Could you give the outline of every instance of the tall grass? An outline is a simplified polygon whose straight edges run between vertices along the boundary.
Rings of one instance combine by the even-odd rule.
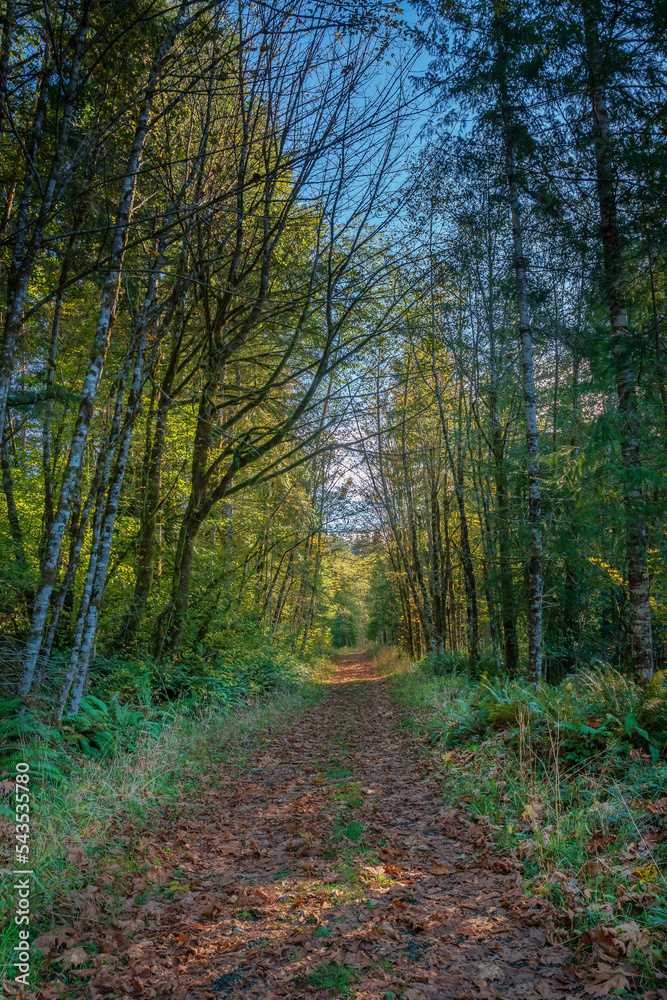
[[[413,667],[407,653],[393,647],[373,647],[369,652],[372,657],[373,663],[381,676],[387,676],[391,674],[408,675]]]

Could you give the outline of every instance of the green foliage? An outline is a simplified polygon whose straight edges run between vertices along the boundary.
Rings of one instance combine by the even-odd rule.
[[[440,653],[427,653],[419,662],[419,667],[422,673],[428,678],[444,677],[451,676],[486,677],[495,675],[498,669],[495,661],[489,657],[482,657],[475,664],[471,664],[467,656],[459,651],[446,650]]]
[[[165,716],[163,712],[150,718],[131,705],[121,703],[113,696],[108,705],[93,694],[83,697],[77,716],[65,719],[61,729],[61,738],[65,745],[87,756],[100,760],[112,757],[121,752],[132,752],[136,750],[139,738],[143,736],[157,737]]]
[[[347,966],[338,964],[334,962],[328,962],[321,965],[312,973],[307,978],[307,982],[318,991],[333,989],[348,992],[354,975],[354,970]]]
[[[147,660],[99,656],[96,662],[95,690],[102,699],[116,697],[122,701],[132,701],[147,707],[151,702],[154,693],[159,699],[160,693],[157,687],[154,664]]]
[[[155,692],[170,700],[178,699],[192,705],[213,704],[224,710],[243,704],[249,699],[270,694],[283,684],[293,683],[305,676],[305,667],[294,655],[268,645],[255,649],[240,648],[213,656],[203,653],[191,653],[179,661],[154,670]]]
[[[343,821],[334,829],[334,837],[339,839],[344,837],[353,842],[358,841],[363,833],[364,825],[358,821],[353,820],[348,822]]]
[[[110,759],[118,754],[136,751],[139,738],[156,738],[170,712],[155,710],[145,713],[132,704],[122,704],[115,695],[108,703],[91,694],[83,697],[77,717],[66,717],[60,728],[48,725],[38,713],[26,709],[22,699],[0,701],[0,737],[3,749],[0,763],[8,768],[13,760],[22,758],[29,752],[32,761],[31,770],[36,778],[55,779],[63,777],[64,772],[71,767],[73,754],[99,760]]]
[[[254,622],[251,632],[239,631],[228,649],[212,648],[212,644],[187,650],[175,661],[159,664],[147,657],[140,659],[127,659],[116,657],[100,657],[97,662],[94,692],[104,699],[133,703],[144,709],[156,704],[177,702],[183,706],[198,707],[211,704],[224,711],[245,703],[250,699],[271,694],[280,687],[304,680],[308,672],[302,661],[276,644],[268,644]]]
[[[330,624],[332,646],[336,648],[355,647],[358,642],[358,636],[357,627],[354,614],[350,611],[346,609],[341,609],[336,612]]]
[[[429,678],[451,675],[466,674],[469,666],[467,658],[461,653],[457,651],[447,651],[440,653],[429,653],[421,660],[419,666],[424,675]]]
[[[491,680],[484,674],[477,684],[468,686],[464,695],[450,705],[445,735],[445,744],[457,745],[488,736],[497,731],[506,731],[510,740],[518,741],[529,726],[533,748],[551,749],[556,741],[563,759],[577,760],[619,747],[644,749],[656,761],[667,746],[667,688],[664,672],[658,673],[648,686],[641,686],[609,666],[587,669],[557,686],[537,685],[499,679]]]
[[[42,745],[48,752],[40,754],[40,759],[31,764],[31,770],[35,777],[44,776],[55,776],[60,773],[54,760],[49,759],[54,755],[48,751],[48,746],[59,739],[58,731],[47,724],[37,712],[27,707],[21,698],[0,699],[0,767],[9,769],[14,761],[25,759],[27,746]]]
[[[503,731],[510,744],[517,744],[529,730],[534,752],[551,753],[555,744],[563,760],[573,763],[610,753],[627,755],[633,747],[649,754],[655,763],[667,750],[667,676],[665,671],[659,671],[647,685],[641,685],[608,665],[591,667],[562,681],[560,685],[535,684],[482,674],[475,683],[462,665],[462,659],[456,655],[426,656],[410,674],[397,677],[395,684],[404,703],[417,707],[431,703],[444,717],[437,730],[444,746],[466,746]]]
[[[24,701],[19,698],[0,700],[0,740],[4,749],[21,750],[24,738],[38,736],[44,738],[48,737],[50,730],[33,711],[27,710]]]
[[[667,763],[647,754],[647,740],[630,720],[630,708],[639,727],[650,709],[660,719],[664,710],[664,676],[642,688],[611,668],[600,665],[553,687],[485,679],[476,684],[464,678],[428,680],[420,670],[394,676],[394,696],[406,709],[406,719],[434,776],[441,777],[444,800],[493,832],[497,853],[522,863],[524,892],[566,912],[571,935],[599,924],[608,927],[631,920],[645,929],[664,931],[663,887],[660,873],[667,863],[663,806],[667,784]],[[664,966],[667,938],[651,935],[651,947],[635,953],[646,986],[655,985],[654,974]],[[654,730],[644,731],[655,740]]]
[[[657,672],[646,687],[639,711],[639,720],[642,726],[651,732],[656,741],[663,746],[667,744],[667,671],[663,670]]]

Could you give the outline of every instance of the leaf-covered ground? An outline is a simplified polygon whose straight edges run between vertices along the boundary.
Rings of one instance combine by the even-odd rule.
[[[355,996],[361,998],[565,997],[584,991],[593,996],[614,992],[613,976],[622,972],[623,941],[609,943],[612,951],[585,978],[573,965],[564,930],[554,925],[550,904],[526,899],[520,862],[495,852],[486,821],[474,822],[462,809],[444,808],[440,783],[419,764],[410,738],[397,727],[399,713],[367,656],[346,657],[326,699],[268,743],[244,774],[217,767],[162,812],[108,831],[110,842],[120,836],[120,853],[132,851],[137,860],[135,881],[120,896],[112,865],[80,858],[91,884],[69,901],[74,919],[35,941],[58,976],[40,990],[42,1000],[66,994],[101,1000],[118,997],[250,998]]]

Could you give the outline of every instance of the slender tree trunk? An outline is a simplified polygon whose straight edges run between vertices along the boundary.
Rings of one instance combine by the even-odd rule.
[[[590,76],[590,95],[602,248],[611,333],[611,343],[615,367],[618,404],[621,421],[621,457],[624,470],[624,501],[626,524],[626,558],[628,569],[628,593],[630,605],[630,628],[631,652],[635,674],[642,679],[653,676],[653,646],[646,530],[643,514],[642,464],[640,445],[640,426],[633,357],[633,339],[629,329],[625,300],[626,286],[620,245],[616,196],[616,176],[613,163],[612,142],[606,92],[604,85],[604,59],[594,5],[588,0],[583,0],[582,7]]]
[[[129,646],[134,640],[142,620],[153,585],[157,544],[157,530],[160,507],[161,475],[163,455],[165,447],[168,418],[172,402],[171,397],[182,340],[183,328],[182,323],[170,355],[168,365],[157,394],[157,410],[150,453],[147,457],[136,575],[134,591],[127,613],[124,617],[114,644],[119,649]]]
[[[127,354],[123,365],[116,381],[116,395],[113,416],[97,462],[97,470],[102,474],[94,476],[97,487],[95,498],[95,507],[91,529],[90,550],[88,566],[80,600],[74,632],[72,640],[69,664],[62,685],[56,719],[61,720],[69,697],[72,686],[78,676],[82,641],[100,555],[100,549],[104,512],[106,490],[110,475],[113,457],[121,427],[122,407],[131,354],[131,349]]]
[[[196,541],[207,514],[209,505],[207,469],[212,440],[212,428],[215,411],[206,388],[201,397],[193,450],[191,491],[188,505],[182,522],[176,551],[172,581],[172,594],[170,604],[162,613],[156,645],[156,655],[160,657],[164,649],[172,658],[178,652],[183,638],[189,603],[189,596],[194,563]],[[208,380],[211,387],[215,378],[215,372],[208,372]],[[164,637],[159,635],[161,629]]]
[[[104,464],[104,448],[98,457],[95,476],[83,509],[72,518],[70,548],[66,571],[56,593],[52,597],[50,607],[50,618],[45,640],[40,653],[39,660],[40,664],[35,675],[34,685],[38,686],[41,681],[44,670],[49,661],[61,615],[71,591],[78,567],[91,509],[100,489]],[[75,509],[80,506],[80,498],[75,501]]]
[[[44,539],[49,537],[54,522],[54,473],[57,460],[57,450],[52,455],[52,412],[53,404],[50,391],[54,388],[61,317],[68,277],[79,230],[83,223],[91,198],[90,190],[86,196],[83,188],[78,192],[80,203],[72,219],[72,232],[65,250],[58,283],[51,326],[51,337],[47,365],[46,384],[47,396],[42,433],[42,461],[45,497],[44,504]],[[90,174],[94,172],[97,158],[93,157]]]
[[[529,510],[528,514],[531,542],[528,563],[528,627],[529,653],[528,672],[532,680],[539,681],[542,676],[542,625],[543,557],[538,433],[534,375],[532,333],[528,301],[528,288],[514,149],[511,139],[506,137],[506,164],[513,237],[514,265],[519,313],[519,323],[521,346],[521,363],[525,413]]]
[[[319,581],[319,577],[321,565],[322,547],[322,534],[318,533],[317,538],[316,557],[309,606],[299,651],[302,656],[306,648],[308,638],[314,618],[315,603]]]
[[[497,619],[496,605],[493,587],[491,582],[495,567],[495,558],[492,533],[489,518],[489,501],[485,493],[482,472],[481,441],[478,465],[479,472],[476,476],[473,462],[473,482],[476,492],[478,520],[482,542],[483,584],[489,618],[490,631],[495,660],[498,668],[500,668],[500,662]]]
[[[469,531],[465,500],[463,457],[463,449],[460,439],[458,445],[456,461],[451,447],[448,427],[437,368],[434,337],[432,340],[432,371],[442,432],[447,454],[453,473],[455,495],[459,512],[461,559],[466,597],[466,613],[469,661],[473,668],[479,660],[479,622],[476,584],[469,535]],[[459,386],[459,403],[461,403],[463,388]],[[458,438],[464,433],[461,425]],[[459,405],[459,416],[462,409]]]
[[[425,583],[423,569],[420,557],[417,533],[414,501],[407,455],[406,430],[407,412],[407,389],[409,372],[405,372],[406,384],[402,422],[400,452],[406,495],[406,505],[408,534],[412,557],[413,574],[418,586],[423,615],[422,626],[428,652],[437,651],[437,643],[433,625],[433,611],[429,593]]]
[[[57,722],[61,722],[73,684],[78,675],[81,644],[99,556],[99,550],[103,513],[106,478],[110,470],[112,449],[108,448],[105,456],[104,469],[106,475],[98,487],[91,533],[91,550],[73,636],[69,662],[62,685],[56,715]]]
[[[558,420],[558,401],[560,365],[558,330],[556,330],[555,345],[554,387],[553,392],[553,414],[552,437],[552,451],[555,452],[557,448]]]
[[[6,0],[5,11],[2,21],[2,41],[0,45],[0,155],[2,151],[5,129],[5,109],[9,86],[9,67],[15,28],[16,6],[15,0]]]
[[[272,633],[279,627],[282,617],[284,606],[291,587],[293,578],[292,573],[294,562],[296,545],[291,550],[276,604],[276,608],[271,625]]]
[[[433,648],[433,638],[431,625],[432,619],[430,607],[425,607],[422,601],[422,595],[425,591],[423,576],[420,587],[415,580],[416,573],[406,550],[395,514],[393,496],[388,486],[385,463],[381,417],[382,410],[380,398],[379,367],[375,390],[376,417],[378,450],[377,457],[377,477],[367,456],[367,464],[374,487],[382,500],[397,551],[397,556],[403,566],[403,570],[429,649]],[[405,457],[403,446],[402,452]]]
[[[429,503],[431,518],[431,529],[433,556],[432,561],[432,573],[434,600],[435,629],[439,651],[445,649],[445,600],[443,582],[443,558],[442,539],[440,527],[440,511],[438,499],[438,477],[433,469],[429,479]]]
[[[9,447],[10,428],[7,420],[4,429],[0,450],[1,455],[2,481],[7,507],[7,513],[15,560],[22,567],[26,567],[26,560],[23,534],[15,501],[10,462]]]
[[[661,320],[658,311],[655,282],[654,265],[651,248],[649,243],[648,252],[649,274],[650,278],[655,350],[656,366],[656,374],[661,400],[665,439],[667,440],[667,383],[663,358],[660,332]]]
[[[509,526],[510,520],[510,508],[505,460],[506,435],[499,417],[500,368],[502,353],[499,347],[495,321],[495,297],[493,259],[493,249],[489,238],[487,242],[488,297],[487,302],[487,319],[489,343],[489,388],[488,399],[491,430],[491,450],[493,458],[493,476],[495,491],[495,528],[497,540],[501,622],[505,668],[510,676],[515,676],[519,669],[519,654],[511,558],[512,550]]]
[[[17,219],[17,226],[2,347],[0,354],[0,427],[4,426],[7,402],[14,366],[14,352],[23,320],[23,313],[31,280],[46,230],[52,216],[54,197],[66,156],[74,110],[87,31],[90,2],[86,0],[82,6],[82,15],[74,38],[69,80],[65,88],[61,121],[47,179],[42,189],[42,197],[31,234],[28,238],[28,218],[33,186],[36,176],[35,157],[42,138],[53,65],[45,45],[44,65],[36,114],[33,126],[31,149],[27,161],[25,182]],[[27,683],[24,675],[22,687]]]
[[[158,276],[162,266],[162,252],[160,252],[149,280],[143,314],[140,321],[138,335],[133,339],[134,367],[124,414],[123,424],[119,434],[117,453],[109,485],[99,537],[99,544],[90,597],[86,611],[79,649],[77,675],[79,680],[75,685],[72,695],[71,714],[76,715],[83,691],[94,644],[99,616],[104,596],[116,518],[129,457],[132,434],[140,407],[145,380],[144,371],[147,342],[158,281]]]
[[[443,515],[445,550],[445,561],[446,589],[448,593],[448,611],[449,647],[454,651],[458,649],[458,642],[455,623],[455,605],[454,576],[451,539],[449,528],[450,506],[450,500],[447,494],[447,481],[443,485],[445,492],[445,500],[443,504]]]
[[[83,382],[80,405],[62,485],[58,507],[45,548],[40,583],[35,602],[31,625],[25,648],[20,693],[24,695],[30,691],[42,642],[50,599],[56,580],[61,545],[70,515],[76,486],[95,408],[95,403],[108,348],[111,325],[119,295],[121,273],[127,237],[132,217],[135,189],[145,141],[149,128],[149,118],[160,70],[164,57],[173,44],[181,22],[181,12],[176,18],[169,37],[160,47],[154,61],[134,135],[132,148],[123,180],[110,256],[110,266],[102,293],[95,335],[93,341],[88,368]]]

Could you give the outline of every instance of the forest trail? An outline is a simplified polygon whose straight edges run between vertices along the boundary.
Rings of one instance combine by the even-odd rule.
[[[552,943],[522,896],[522,877],[505,858],[495,856],[484,829],[457,810],[443,808],[436,780],[425,778],[408,738],[395,727],[400,714],[392,705],[387,687],[365,655],[346,656],[325,700],[272,740],[245,775],[212,772],[207,783],[189,797],[203,811],[190,820],[182,803],[163,847],[178,866],[179,889],[165,894],[147,892],[141,906],[126,906],[124,933],[135,933],[128,969],[100,969],[89,982],[90,996],[169,996],[183,1000],[223,997],[346,997],[369,998],[566,997],[574,986],[565,968],[570,952]]]

